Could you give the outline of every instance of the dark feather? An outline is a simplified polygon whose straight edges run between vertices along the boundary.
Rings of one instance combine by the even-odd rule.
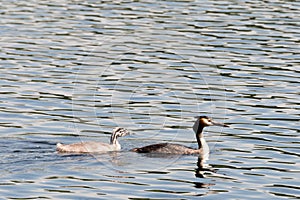
[[[190,154],[199,153],[199,150],[193,149],[183,145],[178,144],[166,143],[158,143],[160,144],[156,144],[145,146],[146,147],[136,148],[132,149],[132,151],[139,153],[161,153],[178,154]]]

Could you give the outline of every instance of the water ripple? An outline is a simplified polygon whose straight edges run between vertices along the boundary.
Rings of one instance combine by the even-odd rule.
[[[90,0],[82,2],[72,1],[55,2],[51,1],[6,1],[1,2],[0,103],[0,137],[1,167],[0,196],[4,199],[97,199],[101,198],[126,199],[195,199],[201,196],[213,199],[291,199],[300,198],[298,177],[300,172],[298,162],[299,154],[299,53],[299,14],[300,6],[297,1],[202,1],[166,1],[158,2],[136,1],[104,1],[100,3]],[[204,170],[198,166],[197,156],[159,156],[134,154],[126,151],[135,147],[164,141],[178,143],[193,147],[197,146],[192,128],[195,115],[207,115],[230,125],[231,129],[208,128],[205,134],[211,149],[209,164],[212,169]],[[109,141],[109,134],[114,126],[124,126],[135,134],[119,140],[125,152],[113,154],[87,155],[61,155],[55,153],[55,144],[59,142],[68,143],[90,140]]]

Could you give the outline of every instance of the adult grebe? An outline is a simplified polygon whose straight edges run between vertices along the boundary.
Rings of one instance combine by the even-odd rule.
[[[182,145],[178,144],[166,143],[162,143],[150,145],[143,147],[139,148],[135,148],[130,151],[133,151],[139,153],[155,153],[176,154],[201,154],[204,156],[208,157],[209,151],[208,145],[207,144],[203,136],[203,128],[207,126],[217,126],[228,127],[230,126],[221,123],[215,122],[210,118],[206,116],[199,116],[196,121],[193,127],[194,132],[195,131],[198,144],[198,149],[189,148],[189,147]]]
[[[92,142],[94,141],[76,143],[72,144],[64,145],[60,143],[57,144],[57,151],[59,152],[72,153],[92,153],[103,152],[114,151],[118,151],[122,148],[117,140],[118,136],[119,137],[128,135],[130,132],[124,128],[123,128],[118,127],[113,129],[113,132],[110,139],[110,144],[98,142]]]

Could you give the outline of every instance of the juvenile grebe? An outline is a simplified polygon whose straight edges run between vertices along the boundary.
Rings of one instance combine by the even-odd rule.
[[[216,126],[229,127],[229,126],[224,124],[215,122],[210,118],[206,116],[199,116],[196,121],[193,127],[194,132],[196,133],[196,137],[198,144],[198,149],[194,149],[183,145],[178,144],[166,143],[162,143],[150,145],[143,147],[139,148],[135,148],[130,151],[133,151],[139,153],[155,153],[176,154],[201,154],[208,157],[209,149],[207,144],[203,136],[203,128],[207,126]]]
[[[114,151],[118,151],[122,148],[117,140],[118,136],[119,137],[128,135],[130,132],[124,128],[123,128],[118,127],[113,129],[113,132],[110,139],[110,144],[98,142],[92,142],[94,141],[76,143],[72,144],[64,145],[60,143],[57,144],[57,151],[59,152],[72,153],[92,153],[103,152]]]

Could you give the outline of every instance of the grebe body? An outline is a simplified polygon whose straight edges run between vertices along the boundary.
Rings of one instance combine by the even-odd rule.
[[[117,140],[118,137],[126,136],[126,135],[130,134],[130,132],[124,128],[123,128],[118,127],[113,130],[110,140],[110,144],[99,142],[90,141],[86,142],[81,142],[72,144],[68,144],[64,145],[65,144],[58,143],[56,148],[58,152],[69,153],[96,153],[100,152],[119,151],[121,148],[121,146]]]
[[[204,127],[209,126],[218,126],[227,127],[229,126],[221,123],[215,122],[210,118],[206,116],[199,116],[194,124],[193,129],[195,132],[198,145],[198,149],[194,149],[183,145],[178,144],[166,143],[162,143],[145,146],[146,147],[135,148],[130,151],[133,151],[139,153],[156,153],[175,154],[201,154],[203,157],[208,158],[209,150],[209,148],[203,136],[203,131]]]

